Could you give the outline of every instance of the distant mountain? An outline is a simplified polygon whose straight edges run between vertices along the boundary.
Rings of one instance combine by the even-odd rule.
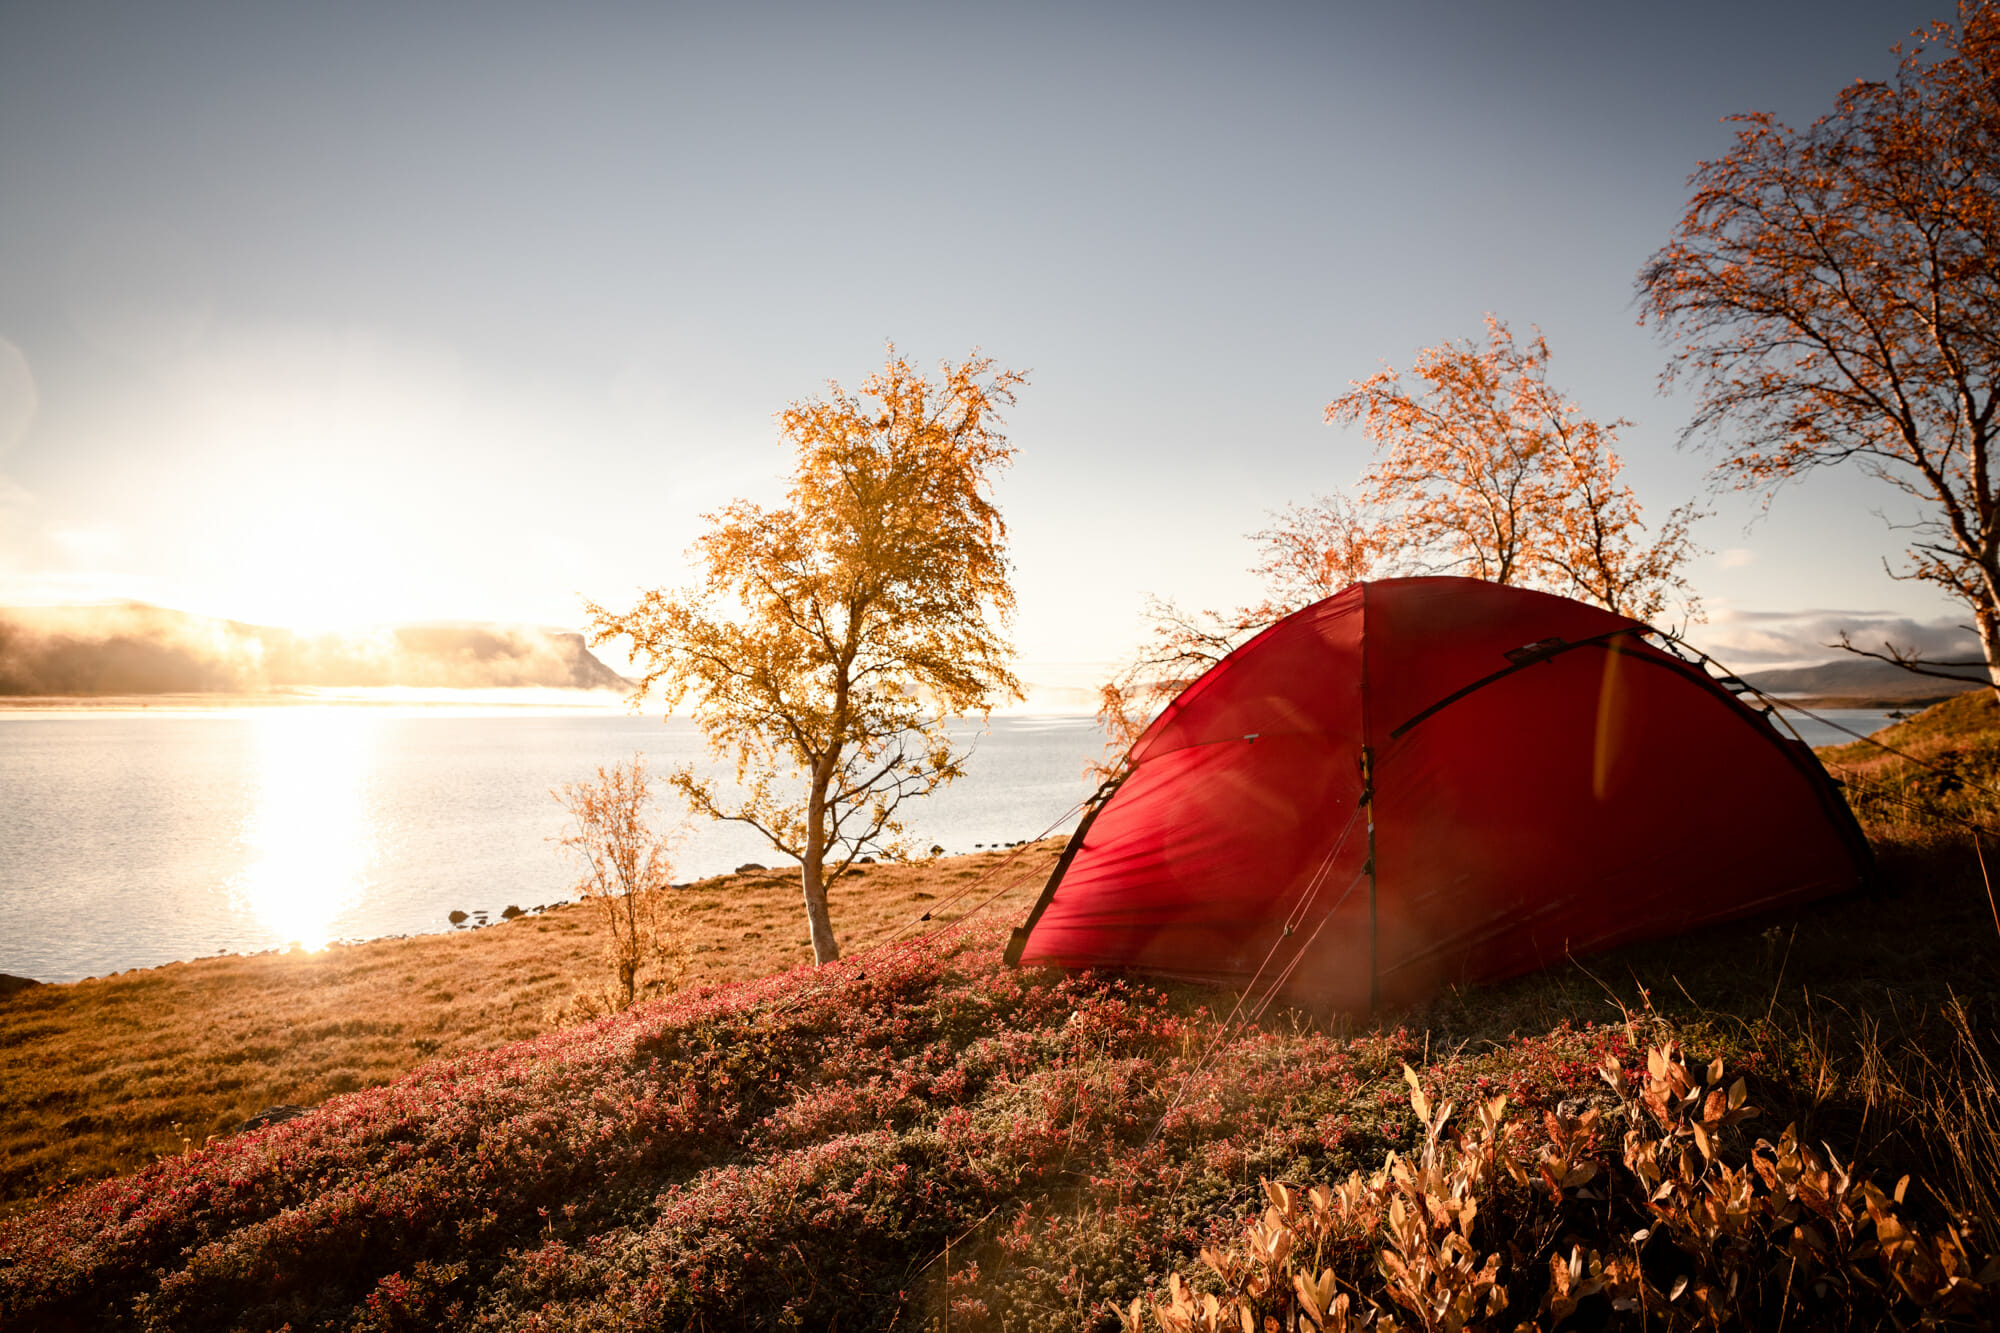
[[[623,690],[630,684],[592,655],[580,634],[522,626],[436,625],[317,635],[194,615],[135,602],[99,606],[0,608],[0,696],[87,696],[180,693],[256,693],[300,687],[341,688],[395,686],[466,688],[542,687]]]
[[[1860,658],[1825,662],[1814,666],[1744,673],[1743,679],[1757,688],[1775,694],[1903,700],[1933,699],[1970,690],[1988,681],[1984,667],[1942,668],[1966,683],[1907,672],[1886,663]]]

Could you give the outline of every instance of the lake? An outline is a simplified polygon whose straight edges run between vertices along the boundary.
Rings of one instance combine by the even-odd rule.
[[[221,952],[448,929],[447,913],[526,908],[571,896],[572,872],[553,846],[566,818],[549,789],[641,751],[655,774],[702,755],[691,722],[612,713],[446,716],[351,706],[219,710],[165,716],[127,713],[56,716],[0,713],[0,972],[58,981]],[[913,842],[954,852],[1040,836],[1088,794],[1081,767],[1101,752],[1102,737],[1089,716],[995,718],[989,733],[963,729],[974,748],[965,779],[908,809]],[[776,858],[770,846],[745,826],[704,822],[687,826],[673,860],[682,881]]]
[[[448,929],[447,914],[536,906],[571,896],[572,874],[553,846],[565,819],[549,789],[641,751],[654,771],[702,757],[692,723],[602,711],[480,713],[326,705],[156,713],[0,713],[0,972],[57,982],[211,954]],[[1102,737],[1089,716],[996,716],[989,730],[960,729],[974,749],[962,781],[908,808],[912,843],[958,853],[1068,830],[1088,789],[1080,770],[1101,753]],[[704,822],[685,828],[673,861],[682,881],[778,858],[751,829]],[[1864,734],[1887,723],[1885,713],[1830,709],[1824,716]],[[1814,745],[1843,741],[1846,735],[1801,718],[1799,728]]]

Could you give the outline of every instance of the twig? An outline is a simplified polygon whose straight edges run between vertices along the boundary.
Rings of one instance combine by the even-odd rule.
[[[1770,1002],[1767,1006],[1766,1022],[1769,1023],[1775,1008],[1775,1003],[1780,991],[1790,952],[1796,937],[1797,923],[1794,922],[1781,963]]]
[[[1005,1203],[996,1205],[970,1227],[956,1237],[948,1238],[943,1253],[934,1256],[921,1267],[914,1270],[917,1275],[924,1273],[941,1258],[948,1258],[950,1248],[955,1244],[960,1244],[986,1223]],[[906,1278],[912,1274],[906,1269]]]
[[[1996,905],[1994,892],[1984,859],[1977,831],[1975,830],[1972,836],[1976,856],[1978,860],[1989,901],[1989,909],[1993,913],[1996,929],[1996,934],[2000,936],[2000,905]]]

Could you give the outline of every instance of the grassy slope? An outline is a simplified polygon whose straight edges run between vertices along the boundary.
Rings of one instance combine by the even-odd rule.
[[[316,1114],[83,1190],[0,1228],[0,1323],[209,1327],[220,1309],[238,1326],[584,1328],[916,1325],[950,1311],[955,1328],[1116,1328],[1109,1306],[1150,1290],[1205,1243],[1234,1238],[1264,1175],[1303,1183],[1373,1166],[1415,1133],[1398,1070],[1409,1059],[1448,1094],[1509,1092],[1521,1106],[1556,1108],[1592,1093],[1597,1062],[1667,1034],[1750,1075],[1765,1134],[1789,1122],[1894,1176],[1914,1170],[1919,1213],[1991,1212],[1991,1168],[1940,1128],[1966,1119],[1926,1077],[1957,1011],[1989,1043],[2000,1022],[2000,945],[1976,862],[1932,821],[1883,825],[1886,891],[1587,959],[1583,965],[1441,1000],[1367,1028],[1291,1014],[1258,1029],[1221,1031],[1200,992],[1000,969],[998,926],[742,986],[698,990],[599,1025],[424,1064],[392,1085],[336,1097]],[[1990,716],[1932,714],[1903,729],[1903,742],[1977,754],[1993,741]],[[518,924],[466,941],[469,951],[509,941]]]
[[[2000,786],[2000,707],[1991,690],[1979,690],[1943,702],[1880,735],[1899,755],[1862,741],[1819,751],[1828,769],[1847,784],[1851,803],[1876,833],[1903,842],[1942,838],[1960,842],[1966,822],[1994,828],[1991,792]]]
[[[320,952],[219,957],[0,996],[0,1209],[11,1212],[46,1191],[131,1170],[235,1127],[275,1104],[314,1105],[333,1095],[388,1082],[433,1057],[483,1049],[541,1034],[549,1007],[605,977],[603,919],[586,904],[481,929],[372,942]],[[810,960],[796,880],[776,873],[705,880],[675,894],[688,921],[694,981],[742,980],[784,971]],[[874,866],[835,892],[845,945],[866,948],[963,886],[982,882],[981,896],[1005,884],[1039,886],[1060,844],[1023,849],[1001,872],[1005,854],[989,853],[914,865]]]

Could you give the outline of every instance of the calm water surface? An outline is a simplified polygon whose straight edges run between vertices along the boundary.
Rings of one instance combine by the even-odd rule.
[[[441,716],[329,705],[187,714],[0,715],[0,972],[59,981],[216,953],[446,929],[448,912],[530,907],[569,896],[570,873],[552,846],[564,819],[549,790],[640,750],[655,769],[701,757],[691,722],[618,714]],[[1074,827],[1073,807],[1088,792],[1079,770],[1101,752],[1101,736],[1087,716],[997,717],[988,733],[965,729],[976,748],[964,780],[910,809],[913,840],[957,853]],[[740,826],[703,823],[689,826],[675,859],[676,877],[689,879],[775,858],[768,845]],[[1827,719],[1863,735],[1889,723],[1886,713],[1822,709]],[[1794,724],[1813,745],[1845,742],[1847,733],[1794,715]]]
[[[656,773],[701,754],[690,722],[619,714],[430,716],[330,705],[176,715],[0,716],[0,972],[58,981],[216,953],[446,929],[448,912],[535,906],[569,896],[571,873],[553,847],[565,819],[549,790],[640,750]],[[1102,738],[1089,717],[995,718],[989,733],[965,729],[975,751],[959,784],[910,807],[913,839],[955,852],[1038,836],[1088,793],[1080,768],[1101,751]],[[769,846],[740,825],[691,824],[674,860],[675,877],[689,879],[775,858]]]

